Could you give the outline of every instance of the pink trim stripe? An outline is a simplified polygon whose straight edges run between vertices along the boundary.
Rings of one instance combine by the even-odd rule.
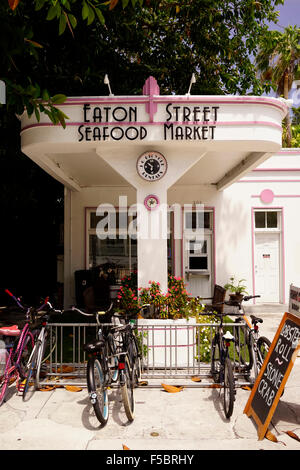
[[[279,182],[289,183],[293,182],[298,183],[300,182],[299,178],[298,180],[284,179],[263,179],[265,180],[258,179],[255,179],[251,180],[240,180],[236,182],[239,183],[262,183]]]
[[[150,126],[157,125],[161,126],[165,124],[184,125],[196,125],[200,126],[203,125],[207,126],[212,125],[220,127],[221,126],[250,126],[255,125],[273,127],[282,130],[282,126],[278,124],[265,121],[248,121],[217,122],[213,121],[205,122],[196,121],[184,122],[163,121],[161,122],[104,122],[100,123],[88,122],[89,123],[81,122],[67,122],[66,125],[68,127],[78,127],[82,125],[95,126],[116,126],[114,127],[122,126],[139,126],[137,125]],[[61,124],[54,124],[50,122],[48,123],[38,123],[32,124],[25,126],[21,129],[21,132],[32,128],[39,127],[57,127],[61,128]]]
[[[264,168],[256,168],[258,169],[253,169],[252,172],[287,172],[291,171],[296,172],[300,172],[300,168]]]
[[[255,104],[253,105],[261,104],[273,106],[283,111],[288,109],[287,105],[275,98],[265,97],[247,97],[241,96],[227,97],[203,96],[192,95],[188,96],[168,96],[154,95],[150,97],[154,103],[174,103],[178,102],[183,103],[201,103],[224,104]],[[129,103],[148,103],[149,99],[149,96],[132,97],[128,96],[122,97],[75,97],[67,98],[66,102],[58,106],[62,107],[66,105],[72,105],[88,103],[97,104],[116,103],[120,104]]]
[[[197,343],[189,343],[189,344],[175,345],[171,344],[169,345],[161,344],[163,345],[158,345],[146,344],[147,348],[151,349],[152,348],[166,348],[183,347],[189,347],[196,346]]]
[[[180,330],[192,330],[194,329],[194,325],[189,326],[189,325],[181,327],[174,325],[167,325],[164,327],[159,327],[158,329],[156,324],[154,325],[146,325],[145,324],[146,328],[142,325],[137,327],[139,328],[138,329],[144,330],[147,329],[150,331],[152,331],[152,329],[156,331],[165,331],[166,333],[179,331]]]
[[[300,195],[296,194],[298,195],[275,195],[274,193],[273,197],[280,198],[296,198],[300,197]],[[251,195],[251,198],[259,198],[262,196],[260,195]]]
[[[295,154],[300,155],[300,150],[293,149],[289,148],[290,149],[282,149],[277,153],[282,154]]]

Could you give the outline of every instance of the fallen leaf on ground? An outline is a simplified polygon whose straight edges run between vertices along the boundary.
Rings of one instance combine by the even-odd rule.
[[[73,392],[77,392],[82,391],[82,388],[75,386],[70,386],[66,385],[65,388],[67,390]]]
[[[241,387],[244,391],[245,390],[251,391],[252,389],[248,386],[243,386]]]
[[[284,432],[294,439],[300,442],[300,440],[299,436],[294,433],[295,432],[289,431],[284,431]]]
[[[268,430],[265,435],[265,439],[266,438],[271,441],[274,442],[278,442],[278,440],[275,435]]]
[[[122,445],[124,451],[125,450],[130,450],[129,446],[128,448],[125,444]]]
[[[200,377],[194,376],[191,378],[192,381],[197,382],[201,382],[202,378],[201,380]]]
[[[72,372],[74,371],[74,367],[68,366],[63,365],[62,367],[58,367],[57,369],[53,370],[53,372],[60,373],[65,373]]]
[[[170,393],[176,393],[182,391],[184,387],[182,386],[175,386],[161,383],[163,384],[161,384],[162,386],[165,390],[166,391]]]
[[[56,388],[53,384],[53,386],[46,386],[42,388],[41,388],[38,390],[44,392],[48,391],[51,391],[55,389]]]

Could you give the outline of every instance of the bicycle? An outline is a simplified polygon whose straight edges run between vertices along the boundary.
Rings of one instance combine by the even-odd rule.
[[[20,299],[18,299],[7,289],[4,291],[15,301],[18,306],[25,314],[25,324],[22,329],[15,325],[0,328],[0,334],[3,338],[1,352],[0,406],[4,403],[10,383],[17,381],[16,382],[17,393],[21,390],[21,385],[26,377],[28,371],[26,357],[28,357],[34,346],[34,333],[30,331],[30,327],[33,323],[37,314],[44,308],[45,302],[40,308],[26,307],[21,304]]]
[[[230,345],[235,341],[234,337],[228,330],[224,333],[224,326],[223,321],[227,313],[214,313],[212,314],[220,318],[220,322],[217,326],[216,332],[212,341],[211,372],[214,382],[223,388],[223,406],[225,415],[228,420],[232,416],[236,392],[235,387],[235,382],[232,363],[229,354]]]
[[[50,332],[48,324],[51,315],[62,314],[62,310],[55,310],[47,298],[46,302],[43,306],[43,310],[40,310],[40,324],[35,333],[36,340],[34,346],[27,363],[28,374],[25,380],[22,396],[23,401],[28,401],[32,396],[35,391],[39,389],[40,379],[42,372],[42,367],[56,346],[56,338],[52,331]],[[44,367],[43,376],[47,373]],[[46,307],[47,311],[43,311]],[[49,346],[49,353],[47,350]],[[46,356],[46,350],[48,353]]]
[[[87,386],[91,403],[93,406],[98,421],[103,425],[107,423],[109,415],[108,398],[108,389],[114,384],[119,383],[126,416],[130,422],[134,420],[133,372],[129,362],[128,353],[123,345],[127,344],[127,338],[129,333],[130,325],[116,325],[110,322],[115,313],[113,302],[111,305],[107,311],[103,311],[91,313],[84,312],[76,307],[72,307],[72,310],[77,312],[86,316],[96,316],[96,320],[98,325],[97,339],[83,345],[83,349],[88,355],[87,370],[86,374],[87,380]]]
[[[126,324],[128,324],[127,333],[123,340],[124,340],[123,346],[127,352],[131,369],[133,370],[134,384],[135,389],[139,384],[139,380],[141,376],[142,360],[141,348],[139,347],[137,335],[137,322],[138,314],[143,311],[151,305],[149,304],[145,304],[140,307],[138,311],[132,314],[121,314],[117,317]]]
[[[251,322],[248,320],[241,302],[248,301],[254,298],[261,297],[258,295],[253,296],[244,296],[242,300],[233,304],[239,308],[239,317],[234,321],[239,322],[243,319],[245,323],[245,327],[243,330],[244,334],[243,336],[239,334],[239,330],[235,327],[233,332],[235,339],[235,349],[237,353],[241,367],[245,374],[249,376],[250,381],[254,382],[257,377],[271,345],[270,340],[264,336],[259,336],[259,323],[263,323],[263,319],[250,314]],[[251,372],[253,372],[253,376],[250,377]],[[249,358],[247,361],[247,353]]]

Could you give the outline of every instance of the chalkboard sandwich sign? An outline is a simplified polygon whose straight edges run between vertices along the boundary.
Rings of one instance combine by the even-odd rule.
[[[253,387],[244,411],[248,417],[252,416],[258,427],[258,436],[259,440],[263,439],[265,435],[282,393],[300,348],[300,318],[290,313],[285,313],[282,319],[274,338],[267,356]]]

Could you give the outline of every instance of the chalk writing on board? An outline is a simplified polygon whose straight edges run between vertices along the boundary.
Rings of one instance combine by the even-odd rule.
[[[293,354],[298,344],[300,337],[300,327],[288,319],[283,325],[277,340],[259,383],[255,394],[252,401],[252,408],[260,418],[263,423],[267,416],[284,377]]]

